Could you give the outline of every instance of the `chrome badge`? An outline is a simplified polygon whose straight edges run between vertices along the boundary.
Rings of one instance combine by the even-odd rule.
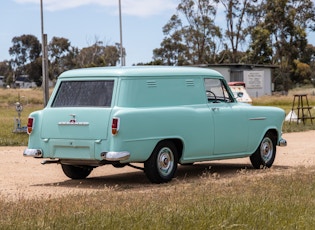
[[[89,125],[89,122],[77,122],[76,119],[76,114],[70,114],[71,118],[70,121],[66,122],[58,122],[58,125],[73,125],[84,126]]]

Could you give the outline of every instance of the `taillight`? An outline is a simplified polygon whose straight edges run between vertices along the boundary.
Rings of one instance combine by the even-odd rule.
[[[27,128],[27,133],[30,134],[32,133],[34,121],[34,118],[29,117],[28,119]]]
[[[113,117],[112,120],[112,133],[113,135],[117,135],[118,131],[119,131],[119,127],[120,119],[117,117]]]

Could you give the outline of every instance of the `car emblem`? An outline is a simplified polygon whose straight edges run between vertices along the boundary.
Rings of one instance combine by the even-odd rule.
[[[71,120],[70,118],[70,123],[76,123],[76,118],[75,120],[76,116],[75,114],[71,114],[69,115],[73,118]]]
[[[77,122],[76,118],[76,114],[71,114],[68,116],[72,116],[71,117],[70,121],[64,122],[58,122],[58,125],[70,125],[81,126],[85,126],[89,125],[89,122]]]

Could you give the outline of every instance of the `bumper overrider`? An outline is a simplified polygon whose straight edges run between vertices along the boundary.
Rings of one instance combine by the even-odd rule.
[[[287,145],[287,141],[285,139],[281,138],[279,141],[278,145],[282,147],[288,146]]]
[[[43,157],[43,153],[41,149],[25,149],[23,153],[23,156],[30,157],[41,158]]]
[[[128,160],[130,156],[130,153],[126,151],[121,151],[123,152],[102,152],[101,154],[101,158],[108,161],[121,161]]]

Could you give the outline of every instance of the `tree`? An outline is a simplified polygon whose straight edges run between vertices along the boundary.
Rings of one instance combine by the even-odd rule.
[[[29,75],[29,79],[33,80],[40,84],[42,75],[41,66],[35,64],[41,61],[40,55],[41,51],[41,45],[38,39],[33,35],[23,35],[18,37],[14,37],[12,40],[13,46],[9,48],[9,54],[14,57],[10,60],[11,66],[14,70],[16,75],[23,75],[21,74]]]
[[[119,51],[118,46],[103,46],[102,42],[98,41],[93,45],[82,49],[77,57],[77,61],[78,67],[86,67],[105,66],[115,66],[116,64],[119,60]]]
[[[190,63],[186,60],[185,55],[188,51],[186,46],[184,45],[183,41],[182,30],[177,30],[179,29],[177,28],[181,26],[181,22],[179,19],[177,15],[173,15],[168,23],[163,27],[163,31],[165,35],[167,35],[161,43],[161,48],[154,49],[153,52],[153,58],[156,64],[169,65],[169,66],[176,65],[184,65]]]
[[[172,16],[168,23],[163,28],[163,32],[165,36],[161,44],[161,48],[154,50],[154,60],[162,59],[163,64],[173,65],[192,64],[203,64],[212,63],[215,59],[216,55],[215,55],[222,36],[219,27],[215,26],[214,21],[216,13],[216,5],[219,0],[181,0],[181,1],[177,8],[177,14]]]
[[[75,50],[71,45],[70,41],[68,39],[60,37],[53,37],[48,46],[48,53],[50,62],[49,69],[49,74],[51,79],[55,79],[64,71],[69,69],[69,64],[68,60],[69,60],[68,56],[74,55],[70,52],[72,52]]]
[[[9,85],[10,85],[11,82],[12,84],[12,72],[13,72],[9,61],[5,60],[6,61],[0,62],[0,76],[4,76],[4,82]]]
[[[261,61],[265,60],[269,63],[281,66],[277,78],[289,77],[291,80],[283,80],[286,82],[291,82],[295,83],[304,81],[304,77],[298,78],[296,73],[301,73],[301,71],[297,70],[298,65],[296,63],[306,59],[304,53],[307,48],[307,30],[314,30],[315,14],[314,4],[313,4],[312,0],[260,0],[253,5],[250,11],[251,17],[250,24],[251,41],[248,52],[251,61],[257,60]]]
[[[26,75],[29,75],[29,79],[33,80],[36,84],[37,86],[41,86],[42,84],[42,61],[41,57],[38,57],[37,59],[32,62],[27,64],[23,66],[24,72],[28,74]]]
[[[226,19],[226,29],[225,36],[228,41],[226,47],[231,49],[231,55],[229,58],[230,63],[236,63],[240,62],[241,58],[239,54],[239,46],[246,41],[246,39],[248,32],[246,25],[244,25],[246,21],[245,19],[247,14],[247,12],[251,5],[250,4],[256,1],[252,0],[220,0],[225,9]]]
[[[40,56],[41,50],[41,45],[38,39],[33,35],[23,35],[18,37],[14,37],[12,40],[13,45],[9,49],[9,54],[13,57],[11,61],[12,67],[15,69],[21,67],[34,61]]]
[[[298,82],[302,83],[307,84],[311,83],[311,78],[312,72],[310,67],[308,64],[301,62],[297,60],[294,60],[294,66],[293,70],[292,79],[294,82]]]
[[[260,26],[258,26],[251,30],[251,42],[249,45],[245,59],[246,64],[247,63],[256,64],[271,64],[272,62],[273,55],[272,44],[270,37],[271,36],[270,31]]]

